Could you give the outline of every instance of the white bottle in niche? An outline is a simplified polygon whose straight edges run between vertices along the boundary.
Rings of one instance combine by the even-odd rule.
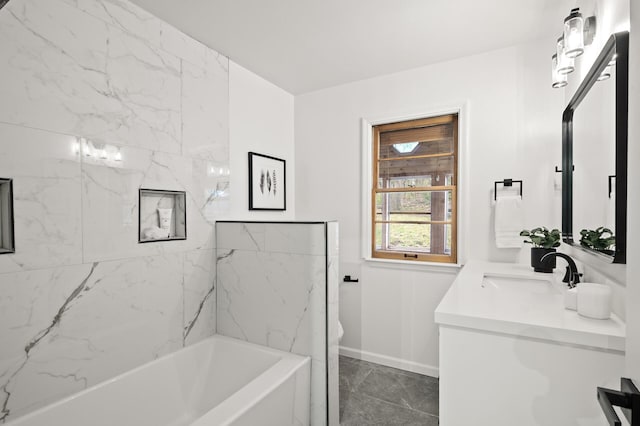
[[[172,236],[170,234],[171,230],[171,224],[173,209],[169,208],[157,208],[158,212],[160,227],[166,233],[168,239]]]

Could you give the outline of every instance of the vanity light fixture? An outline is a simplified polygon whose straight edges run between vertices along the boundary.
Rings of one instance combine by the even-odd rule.
[[[568,58],[575,58],[583,54],[584,50],[584,21],[582,15],[579,11],[579,8],[573,8],[564,21],[564,32],[563,36],[565,44],[565,53]]]
[[[556,49],[557,61],[557,72],[560,74],[568,74],[575,71],[574,60],[566,55],[566,51],[564,41],[564,36],[557,39]]]
[[[585,46],[590,45],[595,37],[596,23],[596,16],[591,16],[585,19],[580,12],[578,8],[573,8],[564,21],[562,37],[557,39],[555,60],[552,60],[554,69],[552,72],[552,88],[559,88],[567,85],[567,79],[566,75],[574,71],[575,67],[574,60],[584,53]]]
[[[568,84],[567,79],[567,74],[562,74],[558,72],[557,63],[557,54],[552,55],[552,88],[560,88],[565,86]]]

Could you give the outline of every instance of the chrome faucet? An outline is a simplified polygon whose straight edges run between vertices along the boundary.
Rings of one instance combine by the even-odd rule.
[[[580,281],[580,273],[578,272],[576,264],[573,259],[569,256],[563,253],[557,252],[551,252],[544,255],[541,259],[541,263],[549,262],[552,257],[558,257],[562,258],[567,261],[568,265],[566,268],[566,272],[564,277],[562,281],[568,284],[569,288],[574,288]]]

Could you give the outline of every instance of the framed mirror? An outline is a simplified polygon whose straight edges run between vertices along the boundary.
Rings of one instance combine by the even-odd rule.
[[[564,242],[596,254],[613,263],[626,263],[627,174],[628,104],[628,31],[612,34],[563,113],[562,178],[562,230]]]

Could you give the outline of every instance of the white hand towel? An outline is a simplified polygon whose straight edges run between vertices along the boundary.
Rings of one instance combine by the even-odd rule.
[[[504,195],[498,197],[495,206],[495,232],[496,246],[499,248],[521,248],[524,239],[519,234],[523,227],[523,217],[522,200],[519,195]]]

